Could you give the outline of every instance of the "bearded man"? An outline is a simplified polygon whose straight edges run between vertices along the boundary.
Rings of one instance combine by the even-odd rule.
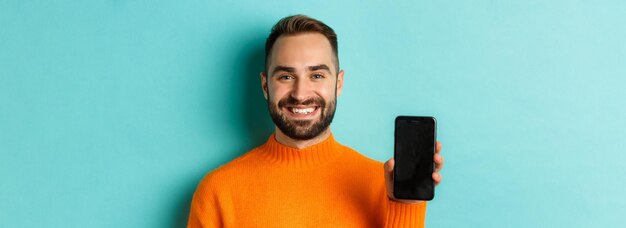
[[[336,141],[329,127],[335,112],[337,97],[341,95],[344,81],[344,71],[339,68],[337,37],[333,29],[318,20],[301,15],[282,18],[272,29],[265,46],[265,69],[260,75],[262,89],[267,102],[270,115],[275,125],[275,131],[265,143],[207,174],[200,183],[193,197],[188,223],[189,227],[423,227],[427,202],[395,199],[392,193],[392,175],[394,163],[392,158],[384,164],[368,158]],[[434,159],[436,169],[432,177],[437,184],[442,180],[438,170],[443,166],[443,159],[439,153],[442,144],[437,143]]]

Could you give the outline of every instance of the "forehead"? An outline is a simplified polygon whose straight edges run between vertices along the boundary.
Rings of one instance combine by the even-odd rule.
[[[284,35],[279,37],[276,41],[272,50],[269,64],[271,69],[277,65],[284,66],[288,66],[298,68],[323,64],[325,64],[334,69],[334,64],[333,60],[334,56],[331,45],[327,38],[321,34],[317,33],[301,33],[303,34],[291,35]]]

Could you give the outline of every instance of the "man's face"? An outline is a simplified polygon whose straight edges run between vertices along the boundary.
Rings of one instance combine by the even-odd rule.
[[[268,100],[268,106],[272,119],[278,128],[286,135],[293,139],[302,140],[312,139],[327,129],[333,119],[336,103],[336,97],[340,95],[343,83],[343,71],[337,73],[332,49],[329,41],[323,35],[316,33],[304,33],[302,34],[280,36],[276,41],[271,52],[267,74],[261,76],[265,96]]]

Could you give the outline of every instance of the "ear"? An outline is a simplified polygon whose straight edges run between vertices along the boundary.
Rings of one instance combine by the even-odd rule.
[[[342,70],[340,70],[337,76],[337,80],[336,87],[337,85],[336,92],[337,96],[340,96],[342,91],[344,80],[344,71]]]
[[[260,74],[261,84],[264,96],[267,101],[268,97],[267,77],[262,71]]]

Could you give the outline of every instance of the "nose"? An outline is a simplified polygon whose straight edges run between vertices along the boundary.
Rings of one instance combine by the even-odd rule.
[[[303,101],[307,99],[309,97],[310,93],[311,87],[308,83],[307,80],[301,79],[296,79],[296,81],[293,86],[293,90],[292,91],[291,96],[299,101]]]

